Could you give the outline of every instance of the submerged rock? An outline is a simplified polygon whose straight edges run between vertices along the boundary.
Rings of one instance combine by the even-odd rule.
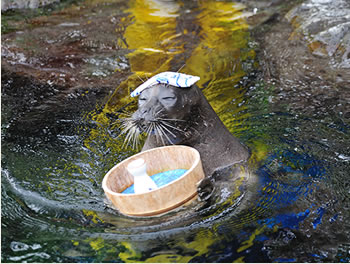
[[[350,3],[344,0],[309,0],[296,6],[284,15],[278,17],[271,23],[263,34],[257,34],[263,50],[261,60],[266,81],[271,83],[275,88],[275,94],[271,100],[283,108],[292,109],[319,116],[327,112],[332,112],[344,117],[348,116],[350,93],[346,88],[350,86],[350,33],[349,29]]]
[[[66,10],[54,13],[50,16],[43,16],[30,20],[27,27],[22,30],[2,35],[2,56],[3,68],[12,72],[18,72],[51,85],[90,87],[95,85],[115,87],[115,81],[120,78],[120,72],[129,68],[123,52],[119,47],[116,27],[123,27],[122,23],[116,23],[126,16],[114,8],[110,8],[108,12],[108,4],[102,6],[94,5],[78,7],[74,6]],[[98,12],[94,12],[93,8],[97,8]]]
[[[130,74],[128,63],[125,54],[129,51],[121,48],[123,30],[129,22],[120,7],[126,3],[98,3],[88,1],[78,6],[73,5],[63,10],[54,12],[48,16],[44,15],[26,20],[14,20],[7,22],[18,30],[2,35],[1,55],[2,59],[2,95],[5,124],[9,118],[8,132],[19,133],[23,127],[23,133],[36,134],[44,129],[41,125],[45,123],[42,119],[47,118],[48,123],[55,116],[63,116],[67,113],[77,113],[82,110],[94,108],[96,100],[102,100],[114,90],[122,80]]]
[[[59,0],[2,0],[1,3],[1,10],[4,11],[9,9],[13,9],[20,8],[18,9],[27,8],[33,8],[31,9],[37,8],[40,6],[42,6],[50,4],[61,1]]]
[[[312,54],[330,59],[329,65],[333,68],[337,68],[350,69],[350,2],[345,0],[309,0],[294,8],[289,12],[286,15],[287,20],[293,24],[294,29],[294,33],[301,34],[307,42]]]

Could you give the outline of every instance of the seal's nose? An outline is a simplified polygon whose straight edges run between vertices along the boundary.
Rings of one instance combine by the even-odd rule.
[[[145,108],[147,109],[142,109],[140,115],[140,121],[145,122],[149,121],[151,118],[151,113],[150,108]]]
[[[156,119],[157,119],[162,112],[163,110],[161,106],[158,101],[154,100],[152,103],[146,104],[140,108],[139,109],[140,113],[139,117],[141,118],[146,122],[152,121]]]
[[[154,110],[153,110],[154,108],[158,103],[156,99],[157,98],[149,97],[143,104],[139,104],[138,115],[139,119],[141,119],[144,121],[148,121],[152,119],[154,117],[152,117]]]
[[[150,108],[145,108],[147,109],[142,109],[141,113],[143,116],[147,114],[150,110]]]

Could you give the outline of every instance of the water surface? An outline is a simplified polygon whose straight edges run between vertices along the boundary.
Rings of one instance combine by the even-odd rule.
[[[294,95],[294,90],[282,92],[276,81],[263,79],[259,64],[261,47],[251,38],[245,18],[245,7],[239,3],[208,1],[192,2],[188,1],[168,2],[135,0],[122,4],[118,10],[122,15],[116,31],[118,51],[115,68],[125,74],[111,94],[101,94],[94,104],[86,104],[84,92],[78,95],[82,103],[74,105],[75,111],[58,112],[56,108],[43,109],[17,108],[7,93],[2,108],[2,261],[7,262],[271,262],[349,262],[349,177],[350,165],[350,121],[345,117],[331,108],[317,108],[312,112],[287,105]],[[149,218],[126,217],[114,210],[105,199],[101,184],[105,173],[117,163],[140,150],[129,147],[122,148],[124,138],[120,134],[120,117],[136,109],[136,102],[128,94],[146,78],[162,71],[179,71],[200,76],[199,86],[227,128],[251,149],[252,154],[249,164],[249,178],[227,179],[220,183],[214,200],[209,204],[197,201],[165,215]],[[106,8],[97,1],[93,7],[101,12],[113,12],[112,8]],[[101,75],[102,81],[110,72],[91,72]],[[5,85],[14,89],[13,81],[7,79]],[[15,123],[24,114],[27,123]],[[41,127],[39,133],[29,133],[33,127]],[[309,84],[300,82],[301,86],[307,88]],[[106,67],[100,60],[101,70]]]

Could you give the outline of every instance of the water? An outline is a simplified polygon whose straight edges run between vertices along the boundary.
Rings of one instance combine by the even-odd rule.
[[[9,262],[288,262],[350,262],[349,222],[350,121],[342,95],[346,93],[346,87],[338,87],[331,93],[313,93],[319,89],[330,90],[329,82],[319,77],[316,83],[298,78],[293,67],[282,68],[291,78],[282,83],[271,75],[268,79],[264,73],[267,60],[250,34],[245,19],[244,6],[237,3],[209,1],[199,2],[168,2],[163,5],[157,1],[146,2],[137,0],[115,6],[96,2],[87,2],[82,10],[93,10],[97,20],[104,17],[119,19],[123,22],[123,29],[116,32],[119,49],[115,51],[116,63],[105,59],[102,53],[97,61],[89,59],[81,75],[97,76],[108,79],[113,73],[110,67],[115,67],[123,73],[113,93],[72,93],[69,100],[62,100],[54,85],[23,85],[15,75],[3,79],[2,118],[2,176],[1,180],[2,240],[2,262]],[[145,78],[156,72],[179,69],[184,65],[181,72],[201,76],[199,85],[217,113],[229,130],[250,148],[252,155],[249,164],[249,178],[220,179],[213,202],[209,203],[195,201],[168,214],[156,217],[126,217],[107,206],[101,184],[104,174],[117,163],[137,152],[129,146],[123,150],[119,119],[122,111],[132,112],[136,108],[135,101],[129,97],[130,90],[142,83],[138,77]],[[71,20],[65,18],[65,22],[83,24],[87,17],[82,15]],[[276,43],[276,53],[286,54],[287,48]],[[23,89],[29,89],[33,95],[21,95]],[[85,45],[87,40],[80,35],[78,39]],[[40,108],[40,95],[46,100]],[[108,16],[115,11],[118,16]],[[24,61],[30,60],[22,55]]]

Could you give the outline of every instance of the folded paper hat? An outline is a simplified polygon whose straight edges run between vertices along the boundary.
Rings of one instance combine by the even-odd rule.
[[[131,97],[135,97],[141,94],[142,91],[147,88],[153,85],[158,84],[169,84],[176,87],[184,88],[192,86],[195,83],[201,78],[197,76],[194,76],[181,73],[173,72],[163,72],[154,76],[139,86],[131,93]]]

